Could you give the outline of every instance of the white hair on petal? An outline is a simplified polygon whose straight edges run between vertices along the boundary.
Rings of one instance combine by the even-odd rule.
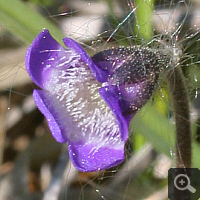
[[[55,95],[55,101],[51,101],[53,105],[62,106],[57,110],[59,118],[58,121],[60,126],[64,127],[67,137],[72,141],[87,141],[87,143],[94,143],[105,146],[109,145],[116,145],[116,149],[125,143],[121,139],[119,127],[113,113],[105,102],[102,98],[99,93],[99,89],[101,85],[94,77],[90,69],[81,59],[80,55],[79,55],[71,50],[66,50],[65,54],[70,56],[65,57],[62,55],[58,56],[60,57],[50,73],[49,81],[45,84],[45,89],[51,93],[51,95]]]

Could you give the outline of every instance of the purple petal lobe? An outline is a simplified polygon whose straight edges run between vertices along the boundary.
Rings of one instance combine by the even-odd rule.
[[[52,134],[57,141],[63,143],[67,142],[67,138],[63,129],[62,131],[61,128],[59,125],[59,121],[56,120],[59,118],[57,118],[59,114],[55,107],[52,106],[52,101],[56,102],[55,101],[54,97],[49,93],[41,90],[34,90],[33,95],[34,100],[38,108],[45,116],[49,125],[50,131],[51,129]],[[59,103],[58,101],[57,103]],[[69,124],[70,126],[70,123]]]
[[[126,85],[120,85],[118,88],[118,94],[119,104],[121,108],[123,117],[124,116],[132,116],[131,119],[135,114],[141,107],[145,105],[145,104],[150,98],[154,90],[154,88],[155,84],[148,81],[148,80],[140,82]]]
[[[113,48],[111,49],[110,49],[99,52],[92,57],[93,62],[96,63],[96,64],[98,67],[108,71],[108,72],[112,73],[113,70],[118,66],[122,65],[125,59],[127,59],[128,58],[124,56],[126,55],[123,55],[119,48]]]
[[[69,152],[72,162],[77,169],[81,171],[94,171],[106,169],[110,168],[119,164],[124,160],[124,148],[123,144],[120,148],[116,149],[115,150],[112,146],[108,147],[102,147],[97,144],[96,145],[92,144],[77,145],[71,144],[69,142]]]
[[[60,45],[53,39],[48,30],[43,30],[36,38],[33,42],[31,46],[29,48],[27,52],[25,60],[26,62],[26,68],[28,73],[31,78],[36,84],[42,88],[44,88],[45,83],[48,81],[49,77],[49,71],[56,65],[58,60],[60,59],[62,52],[65,52],[63,47]]]
[[[121,136],[124,141],[125,141],[128,139],[129,127],[129,123],[131,118],[127,117],[127,118],[122,115],[123,111],[120,106],[120,102],[118,90],[116,86],[112,86],[108,87],[104,87],[100,88],[99,92],[101,96],[108,105],[113,112],[118,122],[119,126],[120,129],[122,134]]]

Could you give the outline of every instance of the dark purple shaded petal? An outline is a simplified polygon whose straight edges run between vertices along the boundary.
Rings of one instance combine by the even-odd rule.
[[[120,85],[125,84],[131,84],[141,82],[153,77],[157,81],[160,73],[166,66],[170,59],[167,55],[155,49],[151,49],[147,47],[135,46],[127,47],[114,48],[102,51],[96,54],[92,58],[93,62],[101,69],[106,71],[109,75],[107,82],[111,84],[116,84]]]
[[[115,113],[117,108],[118,115],[115,114],[117,119],[119,115],[123,116],[129,121],[135,114],[150,98],[154,90],[157,85],[159,76],[161,71],[166,67],[166,63],[168,63],[170,58],[155,49],[151,49],[146,47],[133,46],[131,47],[126,47],[114,48],[103,51],[96,54],[92,57],[93,62],[100,68],[106,71],[109,75],[107,81],[103,85],[104,89],[102,94],[100,89],[100,93],[113,112]],[[115,105],[112,103],[115,102]]]
[[[152,95],[154,90],[155,84],[156,83],[152,83],[148,80],[142,82],[126,85],[120,85],[118,88],[119,93],[118,94],[119,104],[122,110],[123,117],[124,116],[128,116],[132,118],[136,113],[139,110],[145,105]]]
[[[150,98],[153,92],[154,88],[154,84],[149,82],[148,79],[147,81],[141,82],[134,84],[126,85],[122,85],[118,86],[110,85],[100,88],[100,90],[99,91],[102,97],[108,105],[115,115],[115,116],[118,121],[119,126],[122,133],[123,133],[121,137],[126,141],[128,138],[128,131],[129,123],[132,118],[136,113]]]
[[[108,105],[115,115],[116,118],[120,127],[120,130],[124,130],[121,132],[126,134],[121,137],[125,140],[127,140],[128,136],[128,129],[129,123],[132,118],[140,108],[146,104],[146,103],[150,98],[154,90],[155,84],[151,82],[148,80],[142,82],[131,84],[125,85],[127,84],[117,86],[111,85],[110,85],[100,88],[100,93],[102,97]]]
[[[117,67],[121,66],[123,63],[127,58],[122,55],[121,52],[119,48],[113,48],[111,49],[110,49],[99,52],[92,57],[93,62],[101,69],[102,69],[108,72],[109,76],[110,75],[112,74],[114,69]]]
[[[122,144],[119,149],[114,149],[111,144],[109,147],[98,147],[97,145],[91,144],[85,144],[81,145],[71,144],[69,141],[69,153],[73,164],[78,170],[83,171],[97,171],[110,168],[115,166],[121,163],[124,159],[124,147]]]

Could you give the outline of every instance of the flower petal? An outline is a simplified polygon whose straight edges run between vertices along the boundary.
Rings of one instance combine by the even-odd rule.
[[[118,113],[116,117],[119,116],[123,116],[129,124],[131,118],[135,115],[135,114],[150,98],[157,84],[160,72],[164,69],[169,58],[164,54],[155,49],[150,49],[146,47],[133,46],[131,47],[126,47],[114,48],[103,51],[96,54],[92,57],[93,62],[101,69],[105,70],[108,74],[108,78],[107,82],[103,83],[102,87],[106,87],[100,90],[101,95],[110,107],[113,112],[116,113],[116,107],[120,107],[117,110]],[[116,105],[112,105],[114,101]]]
[[[73,40],[69,38],[64,38],[63,40],[68,49],[63,48],[50,34],[48,30],[45,29],[38,35],[31,45],[27,51],[26,58],[25,57],[26,63],[26,68],[29,75],[34,82],[40,87],[44,89],[44,84],[48,81],[49,77],[49,73],[51,69],[56,67],[61,62],[66,65],[73,65],[72,61],[80,58],[81,56],[82,61],[86,63],[93,73],[93,76],[100,82],[106,82],[108,75],[107,71],[101,69],[95,65],[91,59],[87,54],[82,47]],[[78,54],[80,57],[73,57],[74,53]]]
[[[48,92],[43,91],[39,90],[34,90],[33,96],[35,101],[38,108],[45,116],[49,125],[51,131],[53,135],[58,142],[64,142],[69,141],[69,151],[70,157],[73,163],[76,168],[82,171],[95,171],[109,168],[114,166],[122,162],[124,158],[124,146],[125,142],[121,142],[117,145],[113,145],[112,140],[110,145],[102,145],[100,140],[94,141],[91,144],[91,141],[85,141],[84,138],[78,137],[74,139],[75,135],[76,135],[82,136],[78,132],[77,128],[71,120],[67,113],[63,112],[59,104],[53,96]],[[67,138],[70,132],[74,134],[71,138]],[[64,126],[63,123],[67,125],[68,126]],[[64,121],[61,120],[62,116]],[[106,138],[109,139],[109,136]]]
[[[64,50],[64,48],[53,39],[48,30],[43,30],[36,38],[28,49],[25,60],[26,62],[26,69],[29,74],[31,78],[39,87],[44,88],[44,85],[49,78],[49,70],[50,70],[58,63],[55,61],[59,60],[62,55],[61,54]]]
[[[111,49],[110,49],[99,52],[92,57],[93,62],[101,69],[105,71],[110,75],[112,75],[114,69],[117,67],[121,66],[127,58],[125,53],[124,55],[120,50],[120,48],[113,48]]]
[[[62,129],[61,131],[61,127],[63,126],[59,126],[59,122],[55,120],[57,119],[59,114],[56,108],[60,105],[55,106],[51,106],[53,100],[55,103],[55,101],[54,97],[48,92],[40,90],[34,90],[33,93],[33,97],[36,104],[38,108],[45,116],[49,125],[49,127],[54,137],[58,142],[63,143],[67,142],[67,138]],[[69,127],[70,129],[70,122],[68,122]],[[69,120],[69,117],[68,119],[66,115],[66,120]],[[56,102],[56,103],[60,103],[58,102]]]
[[[68,48],[70,48],[74,49],[75,52],[80,55],[82,60],[83,60],[83,62],[87,63],[89,67],[93,73],[94,76],[97,80],[98,81],[102,83],[106,81],[107,81],[108,75],[107,71],[98,67],[99,66],[96,66],[92,60],[87,54],[82,47],[75,42],[75,41],[70,38],[64,38],[63,40],[65,44]]]
[[[101,69],[107,72],[109,76],[107,82],[113,85],[131,84],[140,82],[144,81],[148,79],[153,79],[157,82],[160,72],[166,67],[166,62],[172,59],[166,54],[161,52],[156,49],[151,49],[147,47],[135,46],[125,47],[113,48],[99,52],[92,57],[93,62]]]
[[[127,84],[118,86],[118,94],[119,104],[122,110],[122,115],[124,116],[128,116],[132,118],[141,107],[145,105],[152,95],[154,90],[155,84],[154,82],[150,82],[147,78],[147,80],[137,83],[130,84],[126,85]]]
[[[92,62],[82,48],[76,43],[68,38],[64,41],[69,45],[69,49],[65,49],[61,46],[56,44],[55,40],[51,37],[48,31],[43,31],[35,40],[29,49],[26,58],[27,70],[35,83],[39,85],[44,91],[36,90],[34,92],[34,99],[38,107],[47,119],[51,131],[56,140],[60,142],[69,142],[72,153],[70,155],[73,160],[73,153],[75,153],[77,158],[73,161],[76,167],[84,171],[98,170],[100,168],[106,168],[121,162],[124,156],[124,148],[125,142],[122,137],[122,135],[127,135],[127,129],[122,128],[122,123],[121,119],[116,119],[112,111],[99,94],[99,89],[101,85],[95,78],[91,70]],[[111,156],[106,159],[107,164],[105,163],[101,165],[99,157],[101,154]],[[95,153],[93,156],[89,155],[94,146],[99,153]],[[84,159],[87,162],[93,163],[91,167],[79,161]],[[52,47],[46,44],[48,42],[54,46]],[[92,156],[87,161],[86,157],[88,156]]]
[[[122,115],[123,111],[121,107],[120,106],[120,101],[119,94],[118,90],[116,86],[111,86],[109,87],[104,87],[100,88],[99,92],[101,96],[108,105],[113,112],[118,122],[120,130],[121,130],[121,136],[124,141],[125,141],[128,139],[129,127],[129,123],[131,119],[129,116],[126,117]]]
[[[101,147],[99,148],[95,146],[97,145],[87,144],[82,145],[70,144],[69,142],[69,153],[73,164],[78,170],[83,171],[99,171],[101,170],[110,168],[115,166],[121,163],[124,159],[124,147],[122,144],[121,148],[117,149],[112,148],[112,146],[108,147]]]

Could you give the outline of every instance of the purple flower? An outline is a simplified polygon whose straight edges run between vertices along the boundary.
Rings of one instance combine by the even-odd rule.
[[[145,104],[152,94],[155,84],[158,79],[158,75],[157,71],[163,68],[163,64],[160,60],[160,55],[153,51],[149,52],[146,48],[140,49],[139,47],[111,49],[101,52],[90,58],[84,50],[76,42],[69,38],[64,38],[64,43],[68,48],[66,49],[56,42],[49,33],[48,30],[43,30],[36,38],[28,49],[26,57],[26,68],[31,78],[42,90],[35,89],[33,93],[33,97],[38,108],[45,116],[48,122],[52,134],[57,141],[62,143],[67,142],[70,156],[72,162],[77,169],[83,171],[97,171],[115,166],[123,161],[124,157],[124,147],[128,137],[129,122],[138,109],[139,109]],[[152,67],[154,61],[158,67]],[[137,55],[138,59],[134,59]],[[146,63],[145,59],[149,60]]]

